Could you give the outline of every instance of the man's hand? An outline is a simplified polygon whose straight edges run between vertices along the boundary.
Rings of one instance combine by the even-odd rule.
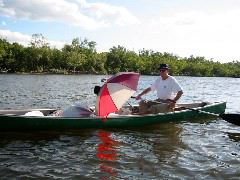
[[[174,109],[176,104],[176,101],[174,100],[168,99],[168,102],[169,108]]]
[[[151,87],[150,87],[146,88],[146,89],[141,92],[143,93],[141,93],[137,96],[135,98],[136,100],[140,100],[142,98],[140,97],[146,94],[151,91]]]
[[[136,100],[140,100],[141,98],[141,96],[139,95],[135,97]]]
[[[170,102],[169,104],[169,108],[174,109],[176,104],[175,102]]]

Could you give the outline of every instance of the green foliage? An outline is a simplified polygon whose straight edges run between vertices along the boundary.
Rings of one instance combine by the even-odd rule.
[[[121,46],[117,46],[116,48],[115,46],[111,48],[109,53],[107,53],[107,58],[105,67],[108,72],[109,73],[113,74],[118,72],[131,71],[136,71],[138,70],[137,63],[138,57],[136,53],[132,51],[129,51],[125,48]]]
[[[203,57],[196,57],[192,56],[182,58],[170,53],[164,52],[155,52],[152,50],[141,49],[138,53],[129,50],[121,46],[114,46],[107,52],[98,53],[96,50],[96,42],[85,39],[75,38],[73,39],[71,44],[66,44],[61,50],[54,48],[50,48],[46,38],[41,34],[33,34],[29,47],[25,47],[17,43],[9,43],[6,39],[0,38],[0,71],[17,72],[32,72],[41,73],[45,72],[50,73],[81,73],[104,74],[114,74],[118,72],[129,71],[139,72],[142,74],[159,74],[158,67],[160,63],[166,63],[170,65],[171,69],[170,73],[173,75],[200,76],[205,76],[240,77],[240,62],[236,61],[225,63],[213,62],[212,60],[208,60]]]

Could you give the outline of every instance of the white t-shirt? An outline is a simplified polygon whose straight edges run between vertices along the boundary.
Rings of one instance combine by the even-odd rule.
[[[171,76],[169,76],[166,80],[162,80],[162,77],[158,77],[154,83],[151,87],[151,89],[152,91],[157,90],[157,95],[159,99],[163,99],[164,100],[169,99],[173,99],[178,91],[182,91],[182,90],[181,86],[180,86],[175,78]]]

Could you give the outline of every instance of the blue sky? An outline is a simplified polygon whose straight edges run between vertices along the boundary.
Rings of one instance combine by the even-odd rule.
[[[181,57],[198,56],[203,56],[214,61],[227,62],[235,60],[240,61],[240,23],[239,19],[240,15],[240,0],[114,0],[35,0],[0,0],[0,36],[6,38],[11,42],[18,42],[26,46],[29,44],[32,34],[39,33],[43,34],[51,45],[60,48],[66,43],[71,43],[72,39],[78,37],[83,39],[86,38],[97,43],[97,51],[109,51],[109,48],[120,45],[137,52],[141,49],[150,49],[155,51],[172,53]]]

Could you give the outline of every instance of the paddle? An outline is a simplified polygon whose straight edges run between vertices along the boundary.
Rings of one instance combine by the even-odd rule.
[[[182,106],[180,107],[182,108],[194,111],[201,113],[203,113],[211,115],[218,117],[219,117],[224,120],[228,122],[233,124],[238,125],[240,126],[240,114],[229,114],[231,113],[224,114],[226,113],[219,114],[211,113],[206,111],[195,109]],[[165,104],[167,103],[163,103],[158,101],[151,101],[158,104]],[[135,99],[135,97],[133,96],[130,97]]]
[[[225,114],[220,114],[219,117],[220,117],[224,120],[230,123],[240,126],[240,114],[232,114],[228,113],[228,114],[223,113]]]

